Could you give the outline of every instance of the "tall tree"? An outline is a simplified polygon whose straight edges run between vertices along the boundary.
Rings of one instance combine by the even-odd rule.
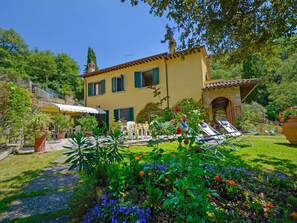
[[[46,88],[48,86],[48,82],[49,78],[57,72],[57,65],[56,63],[54,54],[50,51],[41,51],[39,52],[34,52],[29,55],[28,60],[28,64],[29,66],[28,71],[30,75],[34,81],[38,81],[40,83],[44,83]]]
[[[90,47],[88,47],[87,63],[85,66],[85,73],[89,72],[88,71],[88,65],[91,61],[95,63],[95,70],[98,70],[97,61],[96,56],[94,50]]]
[[[56,57],[57,69],[57,73],[50,77],[50,81],[49,86],[55,90],[59,91],[60,93],[73,95],[74,96],[79,99],[83,99],[83,81],[79,75],[79,67],[77,63],[68,55],[64,53],[60,54],[59,53]]]
[[[130,0],[131,5],[136,5],[140,2],[144,2],[151,7],[150,12],[156,16],[165,16],[174,23],[174,27],[167,27],[168,31],[174,31],[180,34],[179,38],[181,42],[180,48],[191,48],[198,45],[207,45],[212,52],[217,53],[233,52],[232,60],[242,58],[247,54],[257,49],[261,46],[263,49],[267,47],[277,38],[284,36],[290,36],[296,32],[297,20],[296,21],[297,13],[296,0],[229,0],[231,1],[218,0]],[[125,3],[125,0],[120,1]]]
[[[10,53],[20,53],[25,54],[28,50],[28,49],[27,45],[23,39],[20,34],[19,34],[15,31],[13,29],[5,30],[1,28],[0,29],[0,47],[6,50]]]

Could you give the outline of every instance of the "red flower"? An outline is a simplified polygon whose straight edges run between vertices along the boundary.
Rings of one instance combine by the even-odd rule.
[[[177,106],[175,109],[176,112],[179,112],[180,110],[179,106],[178,108]]]
[[[216,182],[217,181],[221,181],[221,175],[219,175],[215,177]]]
[[[179,127],[176,131],[176,134],[180,134],[181,133],[181,129]]]

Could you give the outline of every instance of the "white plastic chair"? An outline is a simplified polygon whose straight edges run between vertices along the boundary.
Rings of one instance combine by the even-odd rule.
[[[133,138],[133,134],[135,130],[134,131],[135,126],[135,122],[131,121],[128,121],[127,124],[128,137],[131,141]]]

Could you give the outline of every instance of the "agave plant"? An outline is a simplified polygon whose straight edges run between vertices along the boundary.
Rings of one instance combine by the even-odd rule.
[[[72,170],[78,167],[78,172],[84,171],[88,173],[92,172],[94,168],[94,164],[96,163],[96,154],[95,154],[93,149],[93,145],[89,139],[85,137],[84,137],[82,133],[79,133],[72,135],[70,140],[68,141],[73,145],[69,146],[64,146],[65,149],[66,147],[69,151],[64,154],[68,156],[68,159],[64,162],[72,164],[68,170]]]

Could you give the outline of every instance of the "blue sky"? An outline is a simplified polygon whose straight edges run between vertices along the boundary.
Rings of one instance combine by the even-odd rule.
[[[0,0],[0,27],[3,29],[13,29],[20,34],[29,46],[30,50],[37,46],[40,50],[50,50],[56,54],[61,53],[66,53],[78,63],[82,72],[87,59],[87,50],[88,46],[92,47],[95,51],[99,68],[103,68],[132,60],[141,58],[168,51],[167,43],[161,44],[165,31],[165,25],[169,22],[164,18],[155,17],[149,13],[149,6],[141,4],[133,8],[129,2],[123,3],[119,0]]]

